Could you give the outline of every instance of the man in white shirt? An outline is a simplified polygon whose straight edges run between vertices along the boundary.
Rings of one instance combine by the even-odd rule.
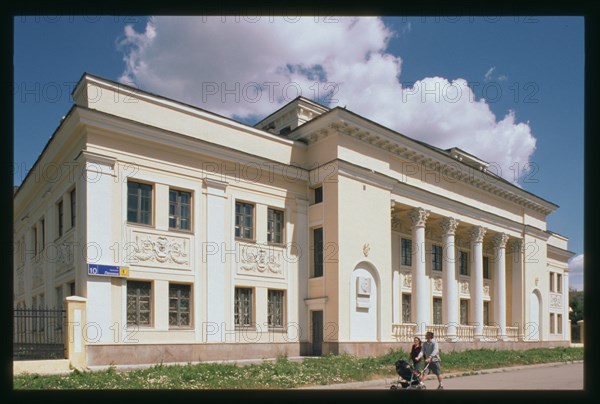
[[[439,384],[437,389],[443,389],[441,372],[440,365],[441,360],[439,356],[439,351],[438,342],[433,338],[434,336],[432,332],[427,332],[425,337],[426,341],[423,345],[421,352],[419,356],[424,356],[426,365],[429,364],[428,368],[424,371],[420,382],[424,382],[427,376],[430,372],[436,374]]]

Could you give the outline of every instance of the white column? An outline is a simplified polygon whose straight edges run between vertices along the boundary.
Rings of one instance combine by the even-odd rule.
[[[508,235],[504,233],[498,233],[493,237],[494,253],[495,258],[494,269],[494,307],[495,319],[499,327],[499,333],[498,338],[504,341],[507,340],[506,325],[506,277],[505,254],[505,247],[508,240]]]
[[[297,305],[297,313],[298,330],[294,330],[293,327],[288,327],[288,333],[300,332],[300,341],[308,341],[311,337],[308,332],[309,328],[309,315],[308,308],[304,300],[308,298],[308,283],[310,266],[309,257],[309,239],[308,216],[308,200],[296,198],[296,221],[294,230],[295,236],[290,238],[298,244],[293,249],[289,247],[292,251],[289,251],[290,257],[295,253],[297,254],[297,284],[290,283],[290,289],[297,288],[298,295],[294,307]]]
[[[458,314],[458,295],[456,277],[456,261],[455,238],[455,234],[459,221],[456,219],[449,217],[442,220],[440,227],[442,228],[443,242],[443,260],[442,265],[443,287],[443,323],[447,325],[447,337],[451,342],[455,339],[457,332],[457,327],[459,323]]]
[[[400,310],[401,312],[400,303],[400,293],[401,295],[400,277],[399,270],[395,269],[393,270],[392,287],[392,295],[393,307],[392,322],[396,324],[400,323]]]
[[[471,300],[473,317],[473,321],[475,326],[474,335],[475,340],[481,340],[483,337],[483,249],[482,245],[484,236],[486,232],[485,228],[481,226],[477,226],[472,229],[470,234],[471,252],[471,260],[472,264],[471,273]]]
[[[421,208],[414,208],[409,214],[412,221],[412,242],[413,246],[412,263],[412,303],[415,307],[415,321],[417,325],[416,334],[422,338],[424,338],[426,324],[430,323],[429,319],[430,315],[430,297],[428,281],[426,275],[425,232],[425,223],[430,213],[429,211]]]
[[[511,305],[512,315],[512,326],[518,327],[518,337],[519,341],[523,341],[524,325],[524,305],[523,272],[522,249],[522,241],[518,239],[511,240],[510,246],[512,255],[512,288],[512,301]]]
[[[563,323],[562,327],[563,333],[563,340],[567,340],[570,341],[570,336],[569,313],[569,283],[568,278],[569,274],[568,270],[563,272],[563,283],[562,287],[563,299]]]
[[[224,311],[225,303],[225,262],[222,258],[221,249],[225,248],[225,197],[225,189],[228,183],[206,178],[204,180],[207,190],[207,220],[206,227],[207,235],[206,242],[215,250],[211,250],[210,254],[206,254],[207,270],[207,294],[206,298],[207,310],[207,322],[213,327],[217,327],[218,330],[227,323],[227,318]],[[222,342],[222,332],[207,332],[207,342]]]

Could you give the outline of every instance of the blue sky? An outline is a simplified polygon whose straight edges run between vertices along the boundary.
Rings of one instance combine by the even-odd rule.
[[[305,90],[313,80],[320,80],[319,87],[324,90],[325,82],[334,80],[340,91],[336,95],[338,102],[354,111],[410,136],[441,146],[458,145],[492,161],[497,156],[512,156],[498,161],[507,180],[518,169],[520,174],[528,162],[534,170],[518,180],[523,188],[559,205],[559,210],[548,217],[548,228],[569,237],[569,249],[579,255],[583,253],[583,156],[584,22],[582,17],[409,17],[385,17],[380,20],[346,24],[337,21],[298,24],[292,20],[276,28],[236,23],[231,17],[227,24],[199,24],[193,21],[155,20],[150,28],[146,17],[81,16],[39,17],[15,17],[14,73],[15,131],[15,185],[20,183],[71,105],[70,92],[84,71],[110,79],[133,83],[139,87],[237,118],[250,123],[276,109],[283,100],[256,103],[203,101],[193,80],[208,77],[215,82],[269,79],[270,63],[288,66],[288,71],[276,70],[281,79],[296,80]],[[473,99],[470,103],[448,103],[419,91],[429,85],[461,84],[467,82]],[[570,280],[581,289],[581,256]],[[304,28],[303,43],[286,44],[278,41],[279,35],[288,42]],[[236,50],[235,55],[219,53],[226,45]],[[238,45],[241,36],[252,42],[253,46]]]

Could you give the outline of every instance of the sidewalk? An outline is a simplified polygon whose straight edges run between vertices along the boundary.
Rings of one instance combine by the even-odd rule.
[[[487,369],[476,371],[467,371],[442,374],[445,380],[458,377],[485,374],[489,374],[513,371],[517,370],[538,368],[559,366],[569,364],[573,364],[584,363],[583,359],[578,361],[568,361],[529,365],[523,365],[500,368]],[[369,389],[385,387],[388,388],[397,381],[397,377],[389,377],[382,379],[378,379],[366,381],[335,384],[327,385],[305,386],[296,389],[339,389],[343,390],[360,389]]]

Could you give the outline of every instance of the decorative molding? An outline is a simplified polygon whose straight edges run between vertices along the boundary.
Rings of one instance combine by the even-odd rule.
[[[356,285],[356,290],[357,295],[368,296],[372,295],[371,294],[371,278],[367,277],[359,276],[355,279],[357,280]]]
[[[135,242],[133,246],[134,251],[132,255],[132,260],[137,260],[143,263],[150,263],[173,264],[180,266],[185,266],[189,265],[189,240],[182,238],[153,234],[145,234],[135,233]]]
[[[268,251],[264,249],[260,249],[255,253],[251,251],[244,251],[243,248],[238,273],[245,273],[264,274],[283,275],[281,261],[281,254],[275,254],[275,250]]]
[[[434,291],[439,292],[441,292],[443,287],[443,282],[441,277],[434,277],[433,280],[433,287]]]
[[[459,220],[451,217],[446,217],[440,222],[440,226],[442,230],[443,235],[447,236],[450,235],[455,235],[456,231],[457,228],[459,224]]]
[[[561,294],[557,294],[551,293],[550,296],[550,308],[562,308],[563,304],[563,297]]]
[[[430,211],[419,207],[420,208],[416,208],[412,209],[409,213],[409,216],[411,220],[414,227],[424,227],[427,220],[430,214]]]
[[[362,250],[365,257],[368,257],[370,250],[370,245],[369,243],[365,243],[363,246],[363,250]]]
[[[508,245],[511,251],[510,252],[514,254],[514,253],[518,253],[521,252],[522,245],[522,241],[523,240],[514,238],[509,240]]]
[[[43,269],[42,265],[38,263],[38,264],[33,266],[32,277],[32,288],[35,288],[42,285],[43,283]]]
[[[504,249],[506,246],[509,236],[505,233],[496,233],[492,238],[492,243],[495,248],[500,248]]]
[[[473,243],[482,243],[487,229],[481,226],[475,226],[471,229],[470,234],[470,241]]]
[[[490,297],[490,284],[488,283],[484,283],[483,288],[483,296],[486,297]]]
[[[409,272],[403,274],[403,285],[402,283],[403,288],[410,289],[412,288],[412,274]]]
[[[465,294],[470,294],[470,286],[468,281],[461,281],[460,283],[459,281],[460,287],[460,293]]]

